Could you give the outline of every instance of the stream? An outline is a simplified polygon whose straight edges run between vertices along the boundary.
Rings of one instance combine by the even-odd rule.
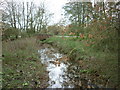
[[[77,84],[76,86],[76,82],[78,84],[73,77],[74,74],[72,73],[68,73],[69,68],[68,70],[68,68],[72,65],[67,61],[67,56],[64,55],[60,53],[55,49],[51,47],[45,47],[41,48],[40,50],[38,50],[39,55],[40,53],[40,59],[41,63],[47,66],[47,70],[49,75],[49,79],[48,84],[49,84],[47,88],[80,88],[81,85],[81,83],[80,81],[79,85],[80,83],[79,87]],[[85,85],[82,84],[83,86],[82,87],[86,86],[85,87],[85,88],[87,87],[88,89],[88,84],[90,83],[89,79],[87,82],[86,80],[82,80],[85,84]],[[80,80],[80,74],[79,77],[77,75],[76,79],[79,80]],[[78,69],[76,65],[74,68],[77,69]]]

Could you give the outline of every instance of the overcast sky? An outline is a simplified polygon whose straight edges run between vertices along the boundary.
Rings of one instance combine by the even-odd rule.
[[[67,1],[68,0],[46,0],[46,3],[47,7],[51,13],[55,13],[54,14],[53,20],[55,24],[56,23],[59,22],[62,18],[62,17],[61,13],[62,15],[64,11],[62,8],[65,4]],[[38,0],[36,0],[36,1],[37,1]]]
[[[40,5],[41,4],[39,3],[44,1],[45,2],[45,6],[46,6],[50,13],[54,13],[54,17],[53,15],[51,22],[52,20],[52,23],[57,23],[61,20],[63,16],[60,14],[63,14],[64,10],[62,8],[65,4],[67,1],[68,0],[16,0],[19,1],[29,2],[33,1],[36,5]]]
[[[63,14],[64,10],[62,8],[65,4],[66,2],[71,1],[73,0],[14,0],[13,1],[20,2],[33,2],[37,5],[39,5],[41,4],[39,3],[44,1],[45,2],[45,6],[46,6],[50,13],[54,13],[54,17],[53,15],[51,22],[52,20],[52,23],[57,23],[64,17],[60,14]],[[0,0],[0,2],[5,1],[5,0]],[[11,1],[13,0],[7,0],[7,1]],[[92,1],[94,0],[90,0]],[[78,0],[78,1],[79,1],[80,0]]]
[[[67,1],[68,0],[12,0],[18,3],[21,2],[34,2],[35,4],[39,6],[41,2],[44,2],[45,4],[46,9],[47,8],[50,13],[54,13],[54,17],[53,15],[51,22],[52,20],[52,23],[57,23],[61,20],[63,16],[60,14],[63,14],[64,10],[62,8],[65,4]],[[11,0],[0,0],[0,3],[5,1],[13,1]],[[2,4],[0,4],[0,5],[1,5]],[[0,6],[0,8],[1,8],[1,7]]]

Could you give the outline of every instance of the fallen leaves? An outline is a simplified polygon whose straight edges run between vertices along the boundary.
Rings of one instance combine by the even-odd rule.
[[[60,58],[60,61],[68,61],[70,59],[66,56],[62,56],[64,57]]]
[[[69,35],[75,35],[75,33],[71,32],[70,31]]]
[[[85,37],[84,34],[80,34],[80,38],[84,38]]]

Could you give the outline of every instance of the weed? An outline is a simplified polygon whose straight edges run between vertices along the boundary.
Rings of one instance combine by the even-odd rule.
[[[78,63],[80,66],[82,66],[83,69],[80,70],[81,73],[90,74],[92,75],[90,76],[96,75],[96,70],[98,74],[99,73],[100,76],[104,76],[104,74],[107,78],[110,77],[109,80],[110,80],[108,85],[109,87],[113,87],[118,85],[118,70],[117,66],[118,68],[118,63],[117,59],[118,55],[117,56],[117,51],[113,51],[107,50],[109,51],[101,49],[101,47],[96,47],[92,45],[86,47],[85,44],[87,40],[85,39],[83,39],[79,41],[79,38],[75,39],[73,38],[75,37],[69,37],[71,38],[67,37],[63,39],[59,37],[52,37],[46,40],[46,42],[47,42],[51,41],[53,46],[57,46],[58,47],[60,51],[68,55],[71,61],[79,61],[77,62],[72,62],[74,63]],[[81,64],[79,64],[78,62],[81,60],[84,62]],[[90,34],[89,36],[91,37]]]
[[[27,38],[25,39],[21,39],[7,42],[3,42],[3,56],[4,54],[3,63],[3,74],[3,88],[31,88],[42,87],[46,87],[47,83],[47,78],[48,80],[47,74],[45,70],[45,66],[43,66],[40,62],[37,50],[38,50],[39,47],[37,43],[36,45],[35,38]],[[37,81],[35,80],[39,80],[39,82],[46,82],[46,85],[45,85],[41,83],[34,84],[33,81]],[[40,79],[40,77],[44,77],[44,81],[43,79]]]

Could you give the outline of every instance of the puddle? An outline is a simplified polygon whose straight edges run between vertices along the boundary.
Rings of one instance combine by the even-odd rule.
[[[65,61],[61,59],[63,58],[61,57],[65,57],[65,55],[63,55],[57,52],[55,49],[51,48],[46,48],[38,50],[39,54],[40,52],[40,57],[41,63],[45,64],[47,66],[47,70],[49,73],[49,80],[48,82],[49,84],[48,88],[72,88],[75,86],[71,84],[70,85],[70,80],[67,75],[67,69],[69,64],[67,64],[61,61]]]
[[[81,77],[81,74],[79,72],[81,68],[78,66],[69,62],[68,64],[67,57],[65,55],[61,54],[55,49],[51,47],[47,48],[43,47],[42,49],[38,50],[38,51],[40,55],[40,59],[41,63],[45,64],[47,66],[47,70],[49,73],[49,79],[48,84],[50,85],[46,88],[83,88],[81,89],[90,88],[100,88],[96,85],[91,83],[91,80],[89,79],[85,76],[85,78]]]

